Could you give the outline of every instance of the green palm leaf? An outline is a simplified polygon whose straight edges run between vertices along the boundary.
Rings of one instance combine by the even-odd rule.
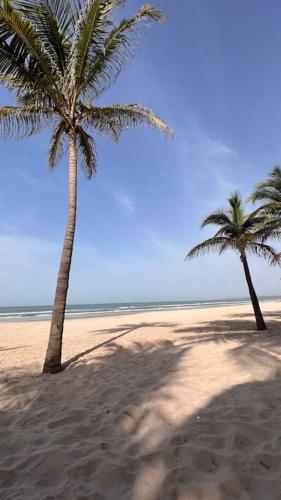
[[[70,77],[70,89],[77,91],[80,90],[89,56],[92,57],[92,51],[95,55],[100,48],[102,44],[104,33],[104,23],[106,16],[104,12],[103,5],[99,0],[86,1],[75,30],[71,56],[68,70]]]
[[[125,130],[137,127],[141,125],[148,127],[159,129],[168,136],[173,134],[172,132],[163,121],[150,110],[136,104],[128,104],[126,105],[117,105],[97,107],[92,108],[84,106],[81,107],[81,120],[84,125],[111,137],[113,140],[118,141],[121,133]]]
[[[269,205],[277,203],[281,203],[281,168],[277,166],[272,169],[272,170],[269,174],[267,179],[257,185],[255,190],[251,196],[250,200],[255,203],[257,201],[266,201]]]
[[[97,162],[96,146],[94,139],[81,128],[78,128],[78,149],[80,156],[80,160],[81,166],[87,178],[90,179],[96,174]]]
[[[64,120],[59,119],[53,131],[51,139],[50,144],[48,155],[48,164],[50,169],[54,169],[63,157],[66,151],[67,145],[67,132]]]
[[[15,35],[18,42],[23,46],[25,51],[28,50],[34,57],[44,73],[48,78],[50,82],[54,82],[53,74],[54,68],[53,62],[49,54],[45,49],[34,27],[30,21],[20,15],[20,13],[11,7],[9,0],[2,0],[2,7],[0,7],[0,13],[1,31],[6,28],[6,33],[10,35]]]
[[[192,248],[188,254],[186,255],[185,260],[186,260],[202,255],[207,254],[213,251],[218,252],[216,253],[222,254],[225,250],[230,249],[237,250],[234,243],[230,238],[222,237],[212,237],[199,244]]]
[[[222,210],[220,210],[216,212],[209,215],[203,220],[201,224],[201,228],[203,228],[207,226],[208,225],[216,225],[223,226],[228,225],[232,223],[227,213],[226,213]]]
[[[12,137],[23,138],[39,132],[44,128],[50,125],[54,118],[54,113],[52,109],[36,108],[24,108],[8,106],[0,108],[0,136],[5,139]]]
[[[159,21],[163,19],[162,13],[151,5],[147,4],[140,9],[134,16],[128,19],[123,19],[117,27],[113,28],[105,39],[99,51],[88,61],[83,90],[87,93],[91,90],[95,98],[99,95],[114,82],[128,61],[134,53],[132,36],[136,31],[136,27],[142,22],[148,19]]]
[[[16,3],[25,18],[31,20],[36,27],[36,31],[43,45],[50,53],[53,61],[55,61],[56,67],[62,72],[63,72],[70,47],[70,43],[69,39],[71,35],[70,27],[72,22],[73,14],[70,1],[52,0],[17,0]]]
[[[281,262],[281,255],[270,246],[266,244],[257,242],[249,242],[247,246],[247,251],[248,253],[261,258],[265,259],[268,263],[272,265],[275,264],[280,264]]]

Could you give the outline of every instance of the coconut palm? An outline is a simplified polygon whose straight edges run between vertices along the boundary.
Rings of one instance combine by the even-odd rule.
[[[59,270],[51,324],[49,342],[43,372],[54,373],[61,370],[62,337],[76,222],[77,190],[77,165],[81,166],[89,180],[96,172],[96,144],[92,132],[104,134],[117,142],[122,131],[142,125],[159,129],[168,135],[169,130],[163,121],[151,111],[138,104],[97,105],[97,100],[114,82],[133,52],[135,36],[141,23],[148,20],[161,21],[162,13],[150,4],[145,5],[133,16],[115,24],[113,16],[117,7],[123,4],[124,0],[0,0],[0,82],[15,94],[15,106],[0,107],[0,132],[3,137],[27,137],[40,131],[45,127],[52,126],[52,133],[48,158],[49,166],[52,170],[67,151],[69,156],[68,213],[66,229]]]
[[[262,209],[266,210],[274,215],[281,215],[281,169],[279,166],[275,166],[271,171],[265,181],[259,183],[256,187],[253,193],[249,199],[254,203],[258,201],[263,202]]]
[[[186,259],[190,259],[196,256],[208,253],[212,251],[218,252],[220,255],[227,250],[234,250],[240,257],[243,266],[256,321],[257,330],[265,330],[267,329],[253,284],[247,259],[248,255],[253,255],[264,258],[271,264],[275,264],[279,263],[279,254],[270,246],[264,243],[265,235],[267,220],[267,216],[259,215],[256,212],[246,213],[241,200],[240,194],[236,192],[228,198],[229,207],[224,210],[219,210],[212,213],[203,220],[201,228],[210,225],[217,225],[219,228],[215,235],[196,246],[187,254]]]
[[[264,234],[266,238],[270,237],[280,239],[281,233],[281,169],[279,166],[275,166],[268,175],[266,180],[258,184],[249,199],[253,203],[262,202],[261,206],[257,209],[256,213],[263,214],[267,217],[266,230]]]

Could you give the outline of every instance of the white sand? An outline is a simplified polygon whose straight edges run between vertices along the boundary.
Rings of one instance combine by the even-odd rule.
[[[1,385],[0,406],[0,499],[81,500],[232,500],[281,500],[281,380],[280,376],[281,346],[281,305],[277,303],[262,303],[271,334],[256,333],[250,306],[244,306],[176,312],[157,312],[105,318],[70,320],[65,323],[64,360],[69,359],[84,351],[90,351],[70,365],[63,373],[53,376],[39,376],[47,343],[49,322],[41,322],[0,324]]]

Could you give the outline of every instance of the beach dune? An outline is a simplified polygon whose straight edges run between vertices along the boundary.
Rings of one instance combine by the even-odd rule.
[[[64,351],[65,371],[53,376],[40,376],[48,336],[49,322],[0,323],[1,386],[0,405],[0,495],[2,499],[107,500],[281,500],[281,362],[280,303],[262,303],[270,333],[257,333],[250,305],[181,311],[161,311],[122,316],[69,320],[65,322]]]

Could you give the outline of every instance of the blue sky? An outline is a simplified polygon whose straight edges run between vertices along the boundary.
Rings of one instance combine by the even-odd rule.
[[[99,165],[97,177],[89,183],[80,174],[78,222],[68,303],[168,300],[185,300],[247,296],[247,291],[240,262],[236,255],[202,257],[188,264],[183,263],[184,254],[195,244],[209,235],[211,231],[199,229],[200,219],[210,211],[223,205],[226,196],[238,188],[246,197],[257,181],[263,179],[272,166],[281,161],[281,60],[280,1],[274,0],[268,3],[261,0],[190,0],[186,2],[159,0],[155,4],[166,13],[166,21],[160,25],[152,24],[144,33],[133,61],[121,75],[117,84],[104,95],[102,102],[138,102],[156,111],[175,131],[174,141],[166,141],[158,132],[142,130],[125,132],[118,147],[101,137],[97,138]],[[1,142],[0,225],[0,305],[49,304],[53,299],[66,215],[67,171],[65,160],[54,172],[49,172],[46,165],[48,134],[43,133],[31,139]],[[280,295],[281,271],[269,268],[262,260],[251,259],[250,263],[258,293],[262,295]],[[144,2],[130,0],[123,15],[132,13]],[[0,89],[0,99],[2,106],[10,101],[7,93]]]

